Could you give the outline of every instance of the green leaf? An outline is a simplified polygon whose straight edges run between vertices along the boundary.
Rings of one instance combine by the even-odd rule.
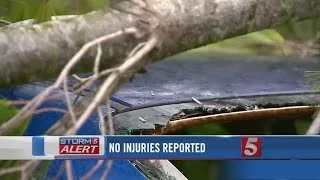
[[[283,51],[278,47],[284,42],[284,38],[275,30],[271,29],[261,31],[252,33],[232,38],[203,47],[196,50],[201,52],[205,51],[209,51],[227,53],[233,53],[251,55],[282,55]]]
[[[1,125],[7,121],[16,114],[19,110],[15,106],[11,105],[8,104],[8,101],[1,99],[0,100],[0,125]],[[22,136],[25,131],[29,123],[30,119],[26,120],[19,126],[11,131],[7,134],[5,135]]]
[[[50,20],[52,16],[65,15],[72,15],[81,14],[104,8],[108,5],[109,0],[0,0],[0,18],[13,22],[21,21],[28,19],[36,19],[41,22],[45,21]]]
[[[300,40],[311,40],[315,38],[318,32],[320,32],[320,18],[313,18],[315,19],[310,19],[300,22],[290,23],[281,25],[275,28],[276,29],[277,29],[280,34],[287,39]]]
[[[7,121],[16,114],[19,110],[14,106],[8,104],[8,101],[4,100],[0,100],[0,125],[1,125]],[[25,120],[21,125],[9,132],[11,133],[7,134],[6,135],[20,136],[23,135],[24,132],[28,125],[30,120]]]

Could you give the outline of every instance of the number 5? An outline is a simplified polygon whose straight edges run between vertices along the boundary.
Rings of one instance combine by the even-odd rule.
[[[244,154],[247,156],[252,156],[256,154],[258,150],[258,149],[255,143],[259,142],[258,141],[258,138],[248,138],[246,143],[245,146]]]

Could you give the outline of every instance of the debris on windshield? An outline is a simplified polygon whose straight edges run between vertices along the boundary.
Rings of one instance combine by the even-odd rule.
[[[147,121],[143,118],[141,117],[140,117],[139,116],[139,120],[144,123]]]
[[[192,96],[192,100],[196,102],[197,104],[202,105],[204,104],[197,99],[193,97]]]
[[[287,107],[294,106],[312,106],[316,104],[308,104],[301,102],[296,102],[294,103],[289,103],[279,104],[273,103],[259,104],[239,105],[233,106],[229,106],[221,108],[205,107],[206,106],[197,107],[190,109],[183,109],[173,115],[170,120],[172,121],[176,120],[189,118],[193,117],[210,115],[217,114],[234,112],[245,111],[262,109],[273,108]]]

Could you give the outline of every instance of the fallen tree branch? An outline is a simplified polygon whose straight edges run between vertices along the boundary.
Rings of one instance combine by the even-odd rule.
[[[0,134],[8,132],[17,125],[24,121],[24,117],[31,115],[34,111],[50,94],[54,90],[59,88],[59,86],[63,86],[63,88],[69,113],[64,116],[62,120],[58,122],[46,132],[51,135],[55,134],[60,135],[64,134],[68,135],[75,134],[86,121],[89,116],[96,110],[98,110],[99,122],[102,135],[105,135],[105,121],[100,109],[99,107],[104,101],[104,97],[107,97],[108,118],[110,130],[109,133],[113,134],[112,119],[110,112],[111,111],[109,99],[108,97],[112,94],[120,81],[136,67],[139,67],[139,62],[144,60],[144,56],[153,50],[158,41],[157,40],[156,36],[151,35],[150,39],[145,43],[136,45],[140,48],[135,48],[126,61],[117,68],[115,70],[104,82],[96,95],[93,95],[93,101],[87,102],[88,106],[83,107],[83,102],[74,109],[71,102],[68,92],[68,76],[71,70],[81,59],[89,49],[95,45],[98,45],[98,49],[93,70],[94,74],[93,77],[100,77],[99,70],[100,60],[102,53],[100,43],[104,42],[119,36],[131,34],[136,35],[137,38],[141,37],[136,28],[129,28],[119,32],[104,36],[88,43],[76,54],[73,57],[62,71],[54,84],[45,89],[41,94],[26,104],[18,114],[11,119],[0,126]],[[70,160],[66,160],[65,163],[67,178],[71,180],[73,179],[72,170],[72,165]],[[107,169],[103,175],[107,177],[112,161],[108,161]],[[30,172],[22,174],[21,177],[27,178]],[[94,169],[99,168],[102,164],[98,162]],[[82,83],[82,79],[75,76],[77,80],[78,78]],[[8,170],[12,169],[15,170],[15,167],[6,169]],[[65,126],[71,122],[71,126]],[[87,177],[92,174],[90,173],[85,176]]]
[[[163,127],[150,132],[145,132],[145,134],[165,134],[192,127],[206,124],[215,123],[223,123],[228,122],[245,120],[262,119],[278,118],[287,117],[303,117],[310,116],[319,108],[316,106],[295,106],[293,107],[288,107],[276,108],[264,109],[245,111],[226,113],[211,115],[194,117],[190,118],[183,119],[181,120],[169,121],[167,125]]]
[[[109,174],[111,170],[113,162],[112,160],[107,160],[106,165],[107,166],[105,171],[103,173],[101,179],[107,179],[107,177]]]
[[[68,180],[73,180],[73,175],[72,164],[71,160],[65,160],[65,164],[67,177]]]
[[[181,1],[161,0],[148,1],[148,6],[153,9],[161,19],[157,32],[160,36],[161,42],[155,52],[146,56],[149,62],[154,62],[187,50],[202,46],[228,38],[268,28],[286,22],[303,20],[320,15],[320,1],[316,0],[303,1],[299,0],[220,0],[187,0]],[[47,79],[56,77],[74,54],[86,43],[99,37],[131,27],[142,27],[141,18],[145,21],[153,17],[138,6],[128,7],[126,1],[119,3],[117,7],[130,8],[130,12],[135,12],[139,17],[127,13],[114,10],[106,11],[98,11],[84,15],[72,17],[67,19],[56,20],[25,27],[0,28],[0,73],[0,87],[4,87]],[[137,43],[136,39],[128,37],[123,43],[101,44],[104,54],[101,60],[101,68],[105,70],[119,65]],[[94,61],[81,61],[72,73],[90,71]],[[89,53],[83,59],[94,59],[96,53]]]
[[[0,177],[6,174],[14,173],[16,172],[20,172],[21,174],[21,180],[26,180],[30,177],[27,176],[31,173],[29,172],[33,172],[36,167],[40,164],[40,161],[38,160],[29,160],[31,161],[27,161],[21,165],[14,167],[3,169],[0,170]]]
[[[51,91],[63,85],[66,92],[67,76],[72,72],[81,72],[88,71],[90,66],[101,60],[101,68],[106,70],[123,63],[113,71],[104,82],[90,104],[80,111],[73,112],[69,99],[67,99],[70,115],[65,116],[74,120],[70,129],[59,126],[60,133],[56,135],[68,134],[75,134],[80,127],[84,124],[91,113],[103,102],[105,97],[110,97],[125,74],[136,66],[141,67],[149,61],[155,61],[183,51],[204,45],[230,37],[270,27],[293,19],[302,20],[319,14],[318,10],[320,6],[319,1],[311,0],[306,2],[295,0],[288,0],[282,1],[272,0],[268,1],[258,0],[247,1],[243,0],[223,0],[219,1],[191,0],[180,1],[162,0],[155,0],[149,5],[157,11],[163,20],[149,41],[131,50],[137,43],[137,36],[136,32],[144,32],[145,28],[141,28],[140,17],[145,17],[142,21],[149,18],[141,9],[137,8],[132,9],[142,16],[137,17],[117,11],[105,12],[97,12],[64,20],[57,20],[33,26],[14,28],[4,28],[0,30],[0,45],[2,53],[0,55],[0,70],[2,74],[0,81],[1,87],[19,83],[25,83],[56,76],[63,69],[56,82],[24,107],[18,115],[0,127],[0,135],[4,134],[9,130],[23,122],[24,118],[32,113],[47,97]],[[195,120],[185,123],[183,119],[168,123],[169,129],[164,129],[159,133],[166,133],[181,128],[187,127],[190,122],[194,125],[211,122],[214,120],[203,120],[203,122]],[[139,31],[128,33],[136,35],[128,38],[120,44],[112,42],[109,47],[101,43],[111,38],[117,37],[121,39],[128,28],[126,27],[139,27]],[[98,44],[102,46],[104,57],[95,61],[80,61],[80,59],[93,59],[93,53],[87,53],[89,48]],[[72,179],[72,169],[70,161],[66,161],[68,179]],[[311,107],[300,107],[301,113],[309,113]],[[287,109],[286,115],[295,114],[292,109]],[[223,115],[218,114],[216,119],[227,120]],[[283,113],[270,113],[272,109],[268,109],[269,113],[264,112],[270,116]],[[123,58],[129,53],[128,61],[123,62]],[[28,173],[22,172],[22,178],[27,178]],[[154,53],[149,53],[157,44],[158,46]],[[108,170],[110,170],[112,161],[108,161]],[[120,17],[121,21],[115,21],[115,16]],[[103,178],[107,177],[108,171],[104,172]],[[58,133],[57,128],[50,133]],[[38,165],[34,163],[30,167],[34,168]],[[300,9],[292,8],[292,4]],[[96,76],[98,70],[94,69]],[[235,114],[232,118],[237,119]],[[111,117],[108,122],[112,123]],[[103,121],[100,114],[100,121]],[[102,36],[106,34],[112,35]]]
[[[68,63],[64,68],[55,82],[55,83],[47,88],[22,108],[17,115],[16,115],[8,121],[4,123],[0,126],[0,135],[4,135],[5,134],[13,128],[17,127],[20,124],[29,116],[30,116],[35,109],[45,100],[52,90],[59,88],[67,78],[71,70],[81,59],[90,48],[98,44],[123,35],[137,35],[137,29],[135,28],[128,28],[130,29],[125,29],[125,31],[121,31],[106,35],[88,43],[81,48],[80,51],[73,56]]]
[[[91,168],[91,170],[87,172],[84,176],[81,177],[81,180],[89,180],[94,174],[103,164],[105,160],[98,160],[98,161],[95,166]]]
[[[104,98],[111,95],[115,90],[123,76],[134,68],[139,62],[143,60],[143,57],[153,50],[156,45],[158,41],[157,37],[153,36],[151,36],[149,40],[145,43],[144,47],[134,55],[133,56],[128,58],[123,64],[118,67],[116,71],[110,74],[110,75],[104,82],[100,87],[92,102],[78,119],[77,122],[74,127],[67,132],[67,135],[74,134],[75,134],[78,129],[85,123],[87,119],[96,109],[103,101],[104,103]]]

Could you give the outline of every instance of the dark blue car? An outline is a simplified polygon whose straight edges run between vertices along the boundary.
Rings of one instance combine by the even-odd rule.
[[[170,119],[166,116],[171,116],[186,107],[195,107],[199,105],[192,99],[196,99],[204,103],[210,103],[214,102],[223,105],[229,105],[235,102],[239,103],[275,101],[285,103],[298,98],[306,102],[319,99],[318,94],[310,93],[311,87],[307,82],[304,75],[305,70],[316,70],[320,68],[320,62],[313,60],[308,60],[277,58],[270,59],[206,54],[198,55],[194,54],[183,58],[176,57],[149,66],[147,74],[136,76],[134,80],[123,85],[119,91],[112,97],[112,105],[116,134],[135,134],[152,130],[158,125],[165,125]],[[320,165],[320,161],[277,161],[233,161],[211,162],[215,165],[202,166],[200,162],[194,162],[193,166],[191,162],[173,161],[179,170],[174,167],[169,161],[138,160],[134,161],[124,160],[114,160],[108,179],[120,180],[125,179],[235,179],[268,179],[281,178],[300,179],[313,178],[317,173],[315,166]],[[47,87],[52,82],[39,82],[22,86],[2,89],[0,93],[1,97],[13,100],[27,100],[33,98]],[[34,116],[25,134],[30,136],[43,134],[56,122],[63,116],[59,112],[47,112]],[[96,164],[97,160],[73,160],[73,174],[78,180]],[[93,114],[79,132],[79,134],[85,135],[100,134],[97,114]],[[36,179],[53,179],[59,172],[63,164],[63,160],[54,160],[50,165],[46,177],[36,177]],[[235,125],[225,126],[235,134],[249,133],[253,134],[262,133],[257,128],[262,121],[257,122],[251,122],[252,128],[236,130]],[[278,131],[273,129],[273,132],[291,134],[299,133],[295,126],[287,128],[294,123],[288,123]],[[55,107],[66,108],[66,104],[62,99],[45,103],[42,107]],[[211,129],[207,131],[190,131],[186,130],[176,133],[183,134],[199,134],[204,133],[208,134],[217,132]],[[106,162],[90,179],[100,179],[105,169]],[[141,116],[149,122],[143,124],[137,120]],[[289,172],[296,167],[307,171],[301,171]],[[66,179],[65,173],[58,179]],[[195,169],[186,168],[188,164]],[[165,114],[164,118],[159,118],[161,114]],[[194,127],[199,129],[202,127]]]

